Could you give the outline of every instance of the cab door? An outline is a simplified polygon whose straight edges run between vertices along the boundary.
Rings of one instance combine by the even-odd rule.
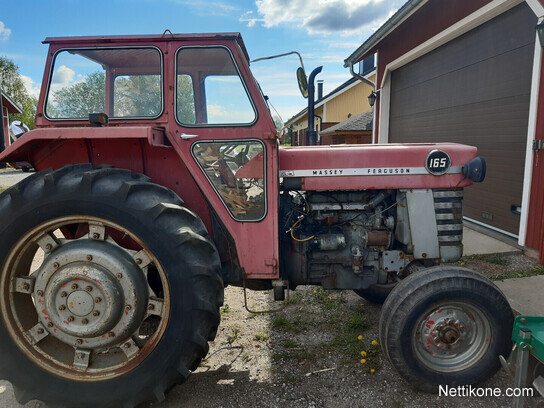
[[[177,47],[175,51],[174,108],[175,120],[174,131],[176,141],[187,167],[212,208],[228,230],[234,241],[239,262],[247,278],[274,278],[278,275],[278,148],[274,125],[262,96],[250,71],[245,54],[237,41],[222,41],[211,44],[205,42]]]

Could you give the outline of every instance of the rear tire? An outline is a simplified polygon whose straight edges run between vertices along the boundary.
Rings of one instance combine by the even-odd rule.
[[[511,349],[511,337],[513,322],[513,313],[505,297],[493,283],[484,277],[464,268],[434,267],[410,276],[399,283],[391,293],[383,306],[380,321],[380,341],[385,354],[401,376],[416,388],[434,393],[440,385],[444,386],[475,385],[488,379],[500,369],[499,355],[508,356]]]
[[[2,354],[0,378],[13,382],[16,398],[22,404],[37,398],[52,407],[132,407],[146,401],[162,401],[166,390],[184,381],[208,351],[207,340],[213,340],[220,320],[219,309],[224,300],[219,258],[202,222],[194,213],[182,206],[182,201],[171,191],[150,182],[148,177],[125,170],[109,168],[97,168],[85,164],[65,167],[56,171],[44,171],[29,177],[0,195],[0,302],[2,317],[0,324],[0,347]],[[39,266],[32,266],[32,260],[41,250],[44,260]]]

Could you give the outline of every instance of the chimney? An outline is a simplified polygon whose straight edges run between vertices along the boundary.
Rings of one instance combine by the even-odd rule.
[[[318,80],[317,83],[318,86],[317,99],[318,100],[322,99],[323,95],[323,80]]]

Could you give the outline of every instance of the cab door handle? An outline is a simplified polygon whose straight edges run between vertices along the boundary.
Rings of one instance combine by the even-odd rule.
[[[187,140],[199,137],[199,135],[193,134],[189,134],[181,133],[180,137],[184,140]]]

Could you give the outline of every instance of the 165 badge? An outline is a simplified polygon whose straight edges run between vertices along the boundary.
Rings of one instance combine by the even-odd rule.
[[[440,150],[432,150],[428,155],[426,159],[425,167],[430,174],[437,175],[442,175],[446,173],[450,169],[451,165],[451,159],[449,155],[445,152]]]

